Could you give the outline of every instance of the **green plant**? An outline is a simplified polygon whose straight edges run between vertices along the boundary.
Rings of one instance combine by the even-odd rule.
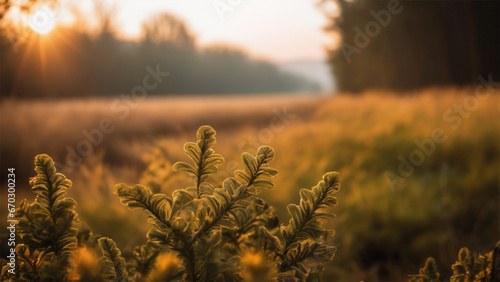
[[[278,229],[273,211],[257,194],[260,189],[271,189],[275,185],[268,179],[278,173],[268,165],[274,158],[274,150],[267,146],[260,147],[255,157],[248,153],[242,153],[243,169],[235,172],[235,177],[226,178],[220,187],[216,187],[207,181],[209,176],[217,172],[217,166],[223,162],[223,158],[212,149],[215,144],[215,132],[210,126],[203,126],[198,130],[196,143],[187,142],[183,149],[193,163],[179,162],[173,165],[174,170],[187,172],[194,177],[194,186],[174,191],[171,198],[163,194],[154,194],[147,188],[141,185],[130,186],[123,184],[116,185],[116,191],[122,202],[133,209],[138,208],[148,212],[153,227],[148,234],[148,244],[153,248],[164,248],[169,252],[175,252],[182,262],[176,273],[170,277],[195,281],[213,280],[218,278],[233,279],[240,279],[257,275],[255,270],[260,269],[258,274],[267,273],[267,278],[290,279],[294,278],[305,279],[310,276],[316,276],[319,272],[321,263],[332,259],[335,249],[331,242],[332,232],[325,229],[320,220],[334,216],[327,210],[336,204],[336,198],[332,195],[338,191],[340,185],[338,173],[327,173],[313,190],[302,189],[300,205],[289,205],[289,211],[292,217],[288,225],[283,225]],[[256,266],[240,264],[252,256],[260,258],[261,264],[266,266],[266,272]]]
[[[431,257],[429,257],[426,261],[424,267],[420,269],[419,274],[415,275],[409,275],[409,280],[413,282],[438,282],[439,280],[439,275],[440,275],[437,271],[437,267],[435,259]]]
[[[148,281],[182,280],[201,281],[222,279],[227,280],[307,280],[320,278],[323,263],[330,261],[337,250],[332,244],[334,232],[323,227],[324,220],[334,217],[329,210],[338,203],[334,195],[340,188],[339,174],[335,172],[326,173],[320,182],[310,190],[301,189],[299,205],[291,204],[287,207],[292,219],[278,228],[279,221],[274,214],[274,209],[258,196],[260,190],[274,188],[270,178],[279,173],[268,165],[274,158],[274,150],[267,146],[260,147],[255,156],[248,153],[242,153],[243,169],[237,171],[220,185],[208,183],[209,176],[218,172],[217,167],[225,160],[212,149],[215,144],[215,132],[210,126],[203,126],[197,131],[197,143],[186,143],[184,150],[193,163],[179,162],[172,167],[176,170],[187,172],[194,177],[194,185],[173,192],[172,197],[156,193],[141,185],[130,186],[123,184],[116,185],[115,190],[122,203],[133,209],[141,209],[146,211],[153,226],[147,235],[148,243],[135,249],[132,256],[127,263],[113,240],[93,234],[88,230],[77,231],[78,216],[75,210],[76,202],[65,196],[72,183],[63,175],[56,172],[52,159],[46,155],[38,155],[35,159],[36,176],[30,181],[33,192],[38,193],[35,202],[31,204],[24,201],[16,213],[19,223],[19,235],[22,242],[16,248],[19,264],[15,276],[8,273],[8,265],[2,269],[2,280],[58,281],[71,280],[123,281],[127,280]],[[97,241],[102,255],[97,261]]]
[[[477,282],[498,281],[500,274],[500,269],[498,265],[500,262],[500,244],[497,243],[496,249],[483,255],[478,253],[475,253],[464,247],[459,252],[458,259],[459,260],[452,265],[453,274],[450,279],[451,282],[473,281]],[[428,282],[440,281],[435,260],[431,257],[429,257],[426,262],[424,267],[420,269],[420,273],[416,275],[409,275],[409,281]]]
[[[2,280],[23,281],[43,281],[52,280],[59,281],[74,280],[74,269],[81,266],[75,264],[75,255],[97,238],[88,229],[78,233],[77,227],[79,223],[78,216],[75,210],[76,203],[73,199],[66,197],[67,191],[73,183],[62,174],[56,172],[53,160],[49,156],[42,154],[35,157],[35,171],[37,175],[30,180],[31,190],[38,195],[33,203],[23,200],[16,211],[15,216],[19,221],[17,228],[17,232],[22,242],[15,247],[17,258],[14,274],[9,273],[10,266],[4,264],[1,276]],[[96,269],[91,269],[84,275],[76,274],[76,277],[91,277],[96,280],[102,280],[108,278],[126,276],[124,269],[125,263],[118,249],[113,241],[107,238],[99,238],[99,242],[103,253],[99,263],[100,275],[87,275]]]
[[[35,159],[35,171],[37,175],[30,180],[31,190],[38,195],[34,202],[30,204],[25,200],[21,202],[20,206],[16,211],[15,217],[20,220],[17,226],[17,231],[23,243],[16,246],[18,261],[17,271],[14,280],[45,280],[49,279],[66,280],[70,269],[72,252],[77,248],[77,232],[78,216],[75,211],[76,203],[73,199],[66,197],[66,193],[72,184],[64,175],[57,173],[51,158],[46,155],[38,155]],[[6,279],[8,266],[4,266],[2,273],[2,279]]]

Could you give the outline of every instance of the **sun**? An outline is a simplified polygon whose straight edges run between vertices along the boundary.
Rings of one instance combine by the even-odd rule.
[[[28,20],[29,25],[33,30],[39,34],[43,35],[47,34],[53,30],[56,25],[56,14],[54,10],[50,6],[46,5],[42,5],[37,8],[34,11],[29,17]]]

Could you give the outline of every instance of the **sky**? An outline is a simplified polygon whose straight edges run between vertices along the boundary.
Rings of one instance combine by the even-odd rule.
[[[10,15],[13,20],[28,23],[37,33],[50,35],[52,28],[58,25],[72,25],[76,19],[79,26],[91,30],[98,18],[96,11],[112,11],[113,22],[112,27],[117,28],[118,36],[134,41],[141,37],[143,23],[159,13],[171,13],[184,21],[195,36],[198,46],[203,47],[215,44],[228,44],[245,50],[250,57],[276,63],[286,71],[309,77],[317,81],[327,89],[331,88],[330,71],[326,64],[328,47],[335,46],[337,38],[323,31],[329,21],[317,5],[319,0],[55,0],[36,4],[28,15],[11,7]],[[336,4],[331,5],[329,13],[336,12]],[[80,16],[74,16],[75,10]],[[95,9],[97,5],[104,8]],[[47,28],[42,30],[36,26]]]
[[[316,0],[140,0],[108,0],[109,3],[115,3],[118,10],[116,23],[126,36],[132,38],[140,34],[142,21],[157,13],[165,11],[172,13],[184,20],[196,35],[199,44],[203,46],[223,42],[242,47],[248,51],[252,56],[281,63],[286,62],[313,60],[326,60],[325,48],[332,43],[331,37],[324,33],[323,28],[327,22],[326,18],[315,4]]]

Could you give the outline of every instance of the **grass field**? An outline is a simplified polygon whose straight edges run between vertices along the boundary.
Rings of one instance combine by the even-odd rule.
[[[186,160],[181,147],[185,142],[194,140],[196,130],[200,125],[209,124],[217,130],[216,151],[224,156],[226,161],[220,168],[221,180],[239,167],[241,153],[247,151],[254,153],[260,145],[268,144],[275,148],[277,156],[273,166],[281,172],[276,178],[276,188],[262,195],[276,208],[281,221],[287,221],[286,204],[299,200],[298,189],[315,185],[326,171],[340,171],[342,183],[334,224],[338,250],[333,262],[326,270],[329,280],[404,280],[407,274],[415,273],[429,255],[436,258],[443,277],[448,277],[460,247],[466,246],[475,251],[486,251],[492,248],[499,238],[500,118],[500,93],[476,92],[474,88],[433,88],[400,96],[395,93],[367,92],[359,96],[309,97],[270,96],[236,97],[149,98],[144,101],[119,100],[1,101],[1,146],[2,172],[9,167],[16,167],[18,183],[18,198],[31,197],[27,178],[32,175],[33,157],[40,152],[50,154],[74,184],[69,195],[77,200],[80,217],[98,234],[113,237],[124,251],[130,251],[134,245],[145,242],[145,215],[137,212],[132,213],[120,203],[112,189],[115,183],[148,184],[152,189],[168,193],[190,182],[182,173],[172,173],[170,165],[179,160]]]

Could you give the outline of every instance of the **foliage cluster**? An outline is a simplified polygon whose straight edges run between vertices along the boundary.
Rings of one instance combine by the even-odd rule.
[[[125,184],[115,185],[116,192],[122,203],[132,209],[141,209],[147,211],[152,227],[147,235],[148,244],[136,247],[132,258],[127,262],[112,239],[93,234],[88,230],[77,231],[78,216],[75,210],[77,202],[65,196],[72,183],[64,175],[57,173],[51,158],[46,155],[38,155],[35,159],[35,170],[38,174],[29,182],[37,196],[34,203],[23,202],[15,214],[19,221],[19,233],[22,243],[16,246],[16,253],[19,259],[16,275],[8,273],[9,265],[3,267],[2,280],[42,281],[46,280],[117,281],[135,280],[142,281],[163,281],[262,280],[318,280],[325,264],[333,258],[336,248],[333,244],[333,231],[324,227],[324,221],[334,216],[329,209],[338,203],[334,195],[340,188],[339,174],[335,172],[326,173],[320,182],[311,189],[301,189],[299,205],[291,204],[287,207],[291,217],[289,222],[278,227],[279,222],[272,209],[258,194],[261,189],[272,189],[275,185],[269,180],[279,172],[268,165],[274,158],[274,150],[267,146],[260,147],[255,155],[242,153],[243,169],[236,172],[219,186],[208,183],[209,176],[217,172],[224,159],[214,151],[215,132],[210,126],[201,126],[197,134],[197,142],[187,142],[183,148],[193,163],[179,162],[172,167],[176,170],[186,172],[194,177],[194,182],[192,186],[174,191],[171,198],[165,194],[155,193],[141,185],[129,186]],[[99,249],[102,254],[97,261]]]
[[[458,260],[452,266],[453,274],[450,278],[450,282],[475,281],[473,282],[500,281],[500,241],[495,249],[483,255],[484,254],[475,253],[464,247],[459,251]],[[434,258],[430,257],[426,260],[424,267],[420,269],[419,274],[413,275],[409,275],[409,282],[435,282],[440,281],[440,275],[437,270],[436,262]]]

